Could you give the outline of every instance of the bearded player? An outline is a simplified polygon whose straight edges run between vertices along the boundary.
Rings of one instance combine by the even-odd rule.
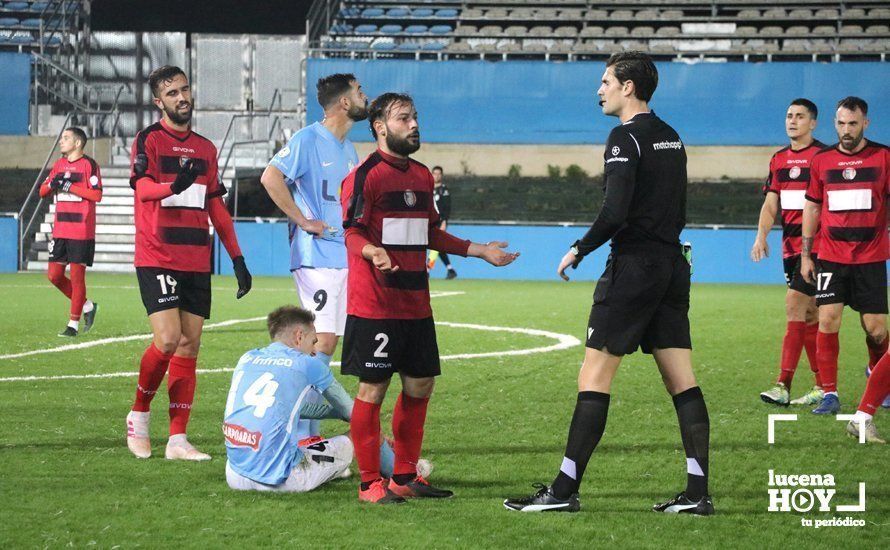
[[[787,289],[785,301],[787,323],[782,347],[779,376],[773,388],[760,394],[761,399],[767,403],[783,406],[791,404],[814,405],[820,402],[823,396],[816,360],[816,338],[818,327],[814,285],[804,280],[800,273],[801,227],[806,188],[810,177],[810,163],[813,156],[826,146],[812,137],[817,123],[818,109],[809,99],[799,98],[792,101],[786,112],[785,125],[790,144],[775,153],[770,161],[768,178],[764,187],[764,200],[760,215],[757,237],[751,251],[751,259],[756,263],[769,255],[767,236],[779,212],[782,225],[782,251]],[[806,349],[807,358],[815,377],[815,386],[801,397],[791,401],[789,392],[802,350]],[[814,244],[814,257],[818,247]]]
[[[69,323],[58,336],[75,338],[79,333],[81,316],[84,322],[82,333],[89,331],[94,322],[98,305],[87,299],[85,276],[86,268],[92,265],[95,247],[96,204],[102,199],[102,187],[100,171],[96,161],[83,153],[88,138],[81,128],[71,127],[63,131],[58,144],[62,156],[54,165],[39,191],[41,199],[53,195],[55,210],[47,277],[70,301]],[[70,270],[70,279],[65,276],[66,265]]]
[[[154,104],[162,113],[162,119],[141,131],[133,144],[131,186],[135,192],[136,253],[134,259],[140,290],[154,337],[141,359],[135,402],[127,418],[127,440],[130,451],[138,458],[148,458],[151,454],[149,435],[150,404],[169,368],[168,382],[170,426],[165,458],[177,460],[210,460],[210,456],[194,448],[187,440],[186,430],[196,388],[196,366],[204,320],[210,317],[211,301],[210,265],[212,240],[209,231],[210,221],[232,260],[239,288],[235,297],[240,298],[251,289],[251,279],[236,237],[231,217],[222,198],[227,193],[218,176],[216,149],[210,141],[192,131],[190,127],[193,106],[191,90],[185,73],[178,67],[162,66],[148,76]]]
[[[835,125],[839,140],[837,144],[822,150],[812,159],[810,180],[806,195],[802,232],[801,274],[806,280],[815,282],[819,324],[817,343],[818,368],[825,394],[814,414],[838,414],[841,406],[837,389],[839,342],[838,338],[844,306],[848,305],[860,314],[861,325],[865,332],[869,358],[868,365],[872,369],[888,350],[886,318],[888,312],[886,260],[890,257],[890,244],[887,233],[887,154],[885,146],[866,139],[863,135],[869,124],[867,103],[859,97],[847,97],[838,102],[835,117]],[[813,244],[817,231],[820,239],[818,260],[813,258]]]
[[[387,92],[371,102],[368,118],[378,149],[345,178],[341,196],[349,268],[346,330],[344,335],[342,373],[360,377],[350,424],[355,453],[361,476],[359,500],[379,504],[400,503],[407,497],[448,498],[453,492],[431,486],[416,470],[422,445],[427,407],[440,368],[434,323],[430,303],[426,255],[427,248],[449,253],[482,258],[494,266],[506,266],[519,254],[505,252],[506,243],[493,242],[483,245],[461,240],[439,229],[439,215],[434,206],[432,177],[427,167],[408,157],[421,147],[417,113],[411,96]],[[380,410],[392,376],[398,372],[403,386],[394,408],[392,425],[396,459],[391,479],[383,479],[379,457],[381,437]]]

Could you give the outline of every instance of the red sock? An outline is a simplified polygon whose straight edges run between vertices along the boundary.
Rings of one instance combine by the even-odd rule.
[[[81,316],[84,304],[86,300],[86,293],[85,276],[86,266],[82,264],[70,264],[71,282],[71,287],[72,291],[71,298],[70,319],[73,321],[79,321]]]
[[[818,369],[822,382],[822,387],[825,392],[837,392],[837,375],[839,350],[838,333],[826,333],[819,331],[817,337],[817,353]]]
[[[195,393],[196,383],[196,366],[197,358],[182,357],[175,355],[171,359],[169,365],[168,389],[170,405],[169,411],[170,421],[170,435],[185,434]]]
[[[810,367],[815,379],[815,385],[821,387],[822,383],[818,369],[817,350],[817,344],[816,344],[818,329],[818,322],[806,325],[804,341],[804,346]]]
[[[70,299],[72,295],[71,281],[65,276],[65,264],[52,262],[48,264],[48,269],[47,276],[50,282],[60,290],[66,297]]]
[[[143,355],[140,364],[140,370],[135,401],[132,410],[139,412],[148,412],[150,409],[150,404],[155,395],[157,390],[160,385],[167,370],[172,354],[164,354],[153,343],[148,346]]]
[[[888,343],[890,343],[890,339],[886,335],[880,344],[875,344],[870,337],[866,337],[866,344],[868,349],[869,357],[868,365],[872,370],[887,352],[888,348]]]
[[[360,470],[361,482],[366,483],[374,481],[382,477],[380,473],[380,405],[367,402],[356,398],[354,402],[353,411],[350,423],[350,433],[354,447],[356,460]]]
[[[408,396],[404,392],[399,395],[394,410],[392,423],[393,429],[395,462],[393,471],[393,475],[416,474],[416,464],[420,456],[424,432],[425,419],[429,398],[416,398]]]
[[[886,354],[876,363],[868,380],[867,385],[859,405],[858,410],[874,415],[878,407],[890,392],[890,354]]]
[[[804,344],[806,326],[804,322],[798,321],[788,321],[786,327],[786,332],[784,337],[781,358],[780,374],[778,382],[783,383],[790,390],[793,377],[797,367]]]

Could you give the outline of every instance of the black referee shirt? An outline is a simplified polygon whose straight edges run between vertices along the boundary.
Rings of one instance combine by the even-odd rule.
[[[605,197],[602,209],[592,226],[581,240],[576,243],[582,257],[599,247],[611,238],[613,252],[679,253],[679,235],[685,225],[687,175],[685,147],[674,129],[651,112],[639,114],[611,131],[605,149],[604,189]]]
[[[434,196],[435,204],[440,216],[441,220],[446,221],[450,218],[451,210],[451,198],[449,190],[443,182],[440,186],[434,188]]]

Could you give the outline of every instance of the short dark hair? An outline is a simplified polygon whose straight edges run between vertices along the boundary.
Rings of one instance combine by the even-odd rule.
[[[811,116],[814,120],[818,118],[818,108],[813,102],[808,99],[804,98],[796,98],[791,102],[789,106],[801,106],[807,109]]]
[[[357,80],[353,74],[347,73],[337,73],[319,79],[316,84],[317,92],[317,99],[320,106],[324,109],[328,108],[343,95],[351,89],[352,83]]]
[[[385,120],[393,104],[398,103],[407,103],[413,105],[414,101],[410,95],[403,93],[388,92],[379,96],[372,101],[368,110],[368,116],[370,128],[373,138],[377,139],[377,134],[374,128],[374,122],[378,120]]]
[[[434,166],[433,166],[431,170],[432,171],[438,170],[444,174],[444,171],[442,167],[438,165]]]
[[[291,305],[286,305],[278,308],[270,313],[267,317],[267,325],[270,337],[274,340],[286,329],[295,325],[312,326],[315,319],[314,313],[305,309]]]
[[[837,104],[836,110],[842,108],[844,108],[852,111],[861,110],[864,116],[868,114],[868,104],[864,99],[854,96],[849,96],[840,100]]]
[[[606,67],[612,67],[616,79],[622,84],[629,80],[634,83],[635,95],[638,99],[648,102],[656,90],[658,82],[658,71],[649,55],[639,51],[630,51],[612,54],[606,63]]]
[[[176,66],[165,65],[152,71],[149,76],[148,82],[153,95],[157,99],[159,96],[159,92],[161,83],[169,81],[180,75],[187,78],[186,73],[180,68]]]
[[[64,131],[70,132],[74,135],[75,139],[81,141],[83,147],[85,147],[88,141],[86,133],[81,129],[77,127],[67,127]]]

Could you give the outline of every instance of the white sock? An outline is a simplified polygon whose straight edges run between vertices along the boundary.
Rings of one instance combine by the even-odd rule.
[[[170,436],[168,442],[169,445],[184,447],[190,446],[189,445],[186,434],[182,433],[183,434],[175,434]]]
[[[92,311],[94,307],[94,306],[93,302],[89,300],[86,300],[82,309],[82,313],[88,313]]]
[[[862,422],[863,424],[868,422],[872,420],[873,415],[863,411],[857,410],[855,414],[853,419],[854,423]]]
[[[838,395],[837,391],[833,391],[829,392],[825,392],[824,394],[825,396],[829,395],[833,395],[836,397],[838,397]]]
[[[78,330],[79,326],[79,321],[75,320],[69,320],[68,325],[68,327],[72,327],[75,331]]]

